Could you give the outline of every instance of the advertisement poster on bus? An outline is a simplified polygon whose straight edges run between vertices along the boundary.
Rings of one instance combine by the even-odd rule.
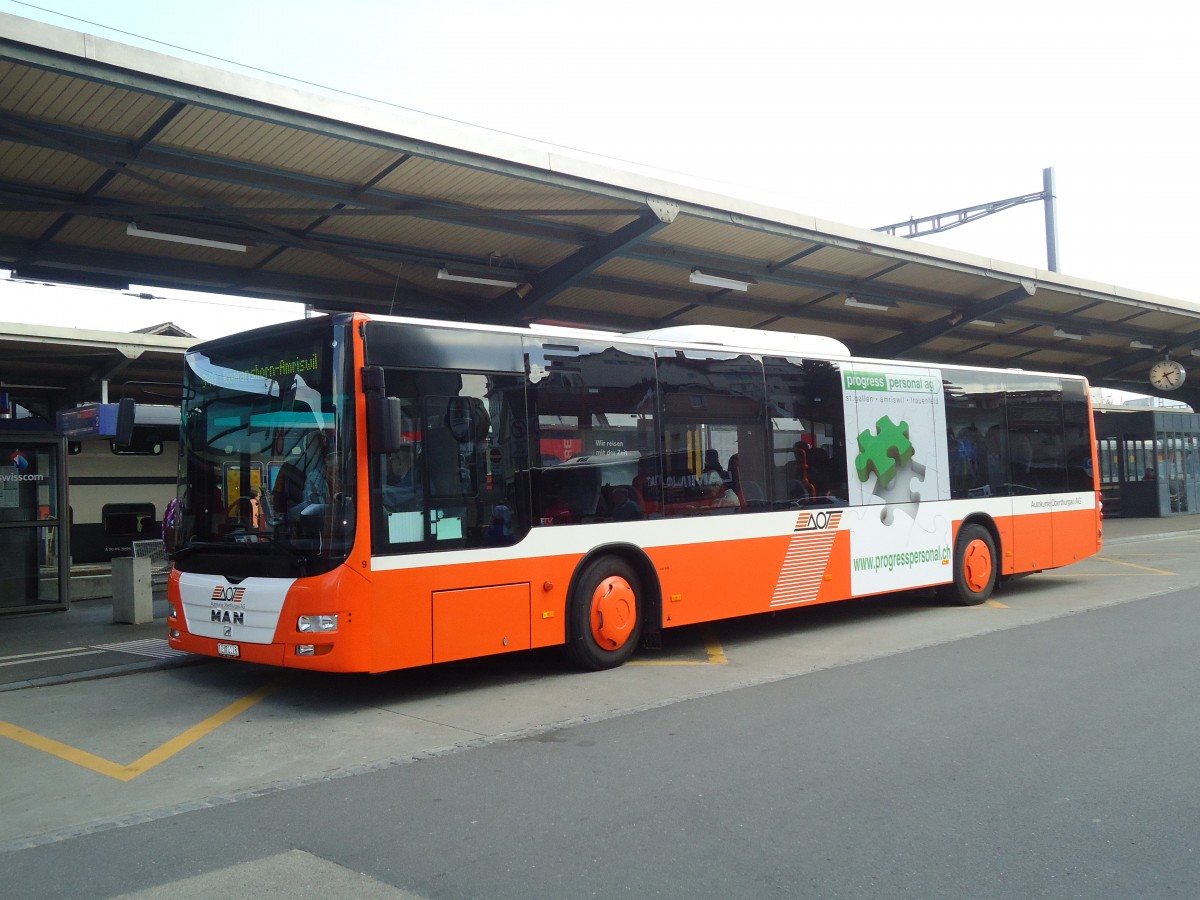
[[[857,594],[881,592],[945,581],[950,577],[952,554],[952,522],[945,508],[929,502],[950,499],[950,483],[947,458],[946,415],[940,372],[925,368],[862,363],[842,369],[846,424],[849,507],[846,511],[852,527],[851,554],[852,589]]]

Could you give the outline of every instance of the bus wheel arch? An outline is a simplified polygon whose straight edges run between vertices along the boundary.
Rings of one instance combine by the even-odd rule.
[[[652,629],[661,608],[657,578],[652,564],[639,548],[620,545],[611,545],[595,549],[581,561],[573,574],[567,596],[566,651],[573,662],[584,669],[597,670],[617,667],[627,661],[636,649],[644,631]]]
[[[945,601],[964,606],[982,604],[989,598],[1000,581],[1001,561],[1001,546],[999,534],[994,523],[988,517],[974,517],[963,521],[955,538],[952,563],[953,569],[953,580],[948,584],[939,586],[937,590],[939,597]]]

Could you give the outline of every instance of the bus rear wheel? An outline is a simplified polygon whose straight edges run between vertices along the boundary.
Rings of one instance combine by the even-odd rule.
[[[991,596],[997,582],[998,564],[995,541],[989,530],[979,524],[969,523],[961,527],[955,542],[954,559],[954,578],[952,583],[938,587],[938,594],[943,600],[961,605],[977,605],[983,603]]]
[[[569,600],[567,653],[573,662],[584,669],[599,670],[617,667],[627,661],[637,647],[642,627],[640,606],[641,586],[635,570],[627,562],[615,556],[604,556],[590,562],[579,575]]]

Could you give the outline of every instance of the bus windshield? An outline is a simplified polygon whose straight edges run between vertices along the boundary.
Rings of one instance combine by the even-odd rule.
[[[325,318],[298,335],[293,327],[284,341],[213,341],[187,353],[182,413],[181,480],[186,486],[175,538],[175,566],[182,571],[206,571],[212,566],[254,574],[313,574],[328,570],[345,559],[353,538],[353,458],[346,435],[353,422],[353,408],[342,401],[345,367],[344,341],[335,340],[339,325]]]

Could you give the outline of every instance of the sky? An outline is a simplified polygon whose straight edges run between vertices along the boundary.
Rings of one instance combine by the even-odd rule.
[[[745,0],[616,0],[582,3],[565,0],[322,0],[207,0],[201,5],[138,0],[0,0],[1,11],[275,81],[298,80],[306,91],[333,90],[462,123],[665,171],[667,176],[820,218],[867,228],[1041,191],[1043,168],[1054,167],[1057,191],[1060,270],[1079,277],[1200,303],[1192,272],[1191,216],[1200,205],[1199,139],[1193,122],[1200,64],[1186,4],[1146,0],[1138,4],[1049,0],[996,2]],[[1047,264],[1043,205],[1032,203],[929,238],[928,242],[1042,269]],[[123,300],[83,327],[135,328],[170,320],[201,338],[227,332],[228,304]],[[13,321],[13,291],[39,290],[27,316],[53,317],[53,324],[96,315],[94,297],[73,308],[69,288],[25,288],[0,282],[1,317]],[[301,309],[263,301],[254,315],[296,317]]]

